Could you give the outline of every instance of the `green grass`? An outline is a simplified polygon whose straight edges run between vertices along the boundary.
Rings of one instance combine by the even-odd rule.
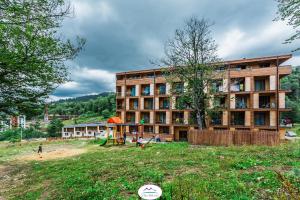
[[[293,128],[290,129],[293,131],[300,137],[300,124],[296,123],[297,124],[294,124]]]
[[[81,116],[76,119],[77,123],[78,124],[83,123],[87,123],[100,122],[104,120],[105,119],[101,116],[92,116],[94,117],[86,116]],[[72,125],[74,124],[74,120],[72,119],[68,120],[63,121],[63,124],[66,125]]]
[[[1,183],[10,188],[1,194],[4,198],[11,199],[131,199],[138,199],[137,192],[138,188],[147,183],[153,183],[162,187],[164,199],[268,199],[281,198],[284,193],[282,184],[275,171],[279,171],[296,188],[300,189],[300,143],[296,142],[287,144],[283,144],[277,147],[252,146],[242,147],[197,147],[191,146],[186,143],[154,144],[144,150],[131,146],[110,146],[100,147],[92,142],[72,141],[65,144],[80,148],[86,148],[89,152],[76,156],[58,160],[22,162],[11,160],[14,156],[27,151],[38,144],[30,144],[8,148],[6,144],[0,145],[0,155],[13,151],[12,155],[6,155],[1,164],[10,169],[9,175],[13,181],[8,183]],[[58,142],[45,144],[49,146],[61,144]]]

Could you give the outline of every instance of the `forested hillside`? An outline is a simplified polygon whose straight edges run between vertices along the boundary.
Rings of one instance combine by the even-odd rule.
[[[103,94],[85,96],[72,99],[58,101],[50,104],[49,107],[49,114],[58,115],[95,115],[102,116],[105,118],[115,114],[115,94],[113,93],[101,93]]]
[[[281,88],[283,89],[287,89],[291,91],[290,93],[287,93],[286,102],[287,107],[293,109],[289,112],[285,112],[283,116],[289,117],[290,118],[295,122],[300,122],[300,67],[295,67],[293,70],[292,74],[284,78],[281,82]]]

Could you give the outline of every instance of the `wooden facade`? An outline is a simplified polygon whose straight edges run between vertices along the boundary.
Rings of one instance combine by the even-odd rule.
[[[280,113],[288,110],[285,105],[285,94],[289,91],[283,90],[280,86],[280,80],[291,73],[291,67],[282,64],[293,56],[291,55],[281,55],[278,56],[244,59],[223,62],[219,71],[220,77],[216,82],[216,87],[218,95],[215,99],[219,101],[222,109],[218,116],[208,120],[207,124],[211,130],[218,130],[222,129],[233,130],[267,130],[280,131]],[[181,110],[176,110],[176,96],[171,96],[170,91],[171,87],[166,81],[162,73],[162,69],[151,69],[145,70],[116,73],[116,87],[117,95],[116,99],[117,111],[117,115],[125,122],[138,124],[142,118],[145,122],[144,129],[145,134],[164,134],[171,139],[180,140],[187,140],[187,131],[193,128],[197,128],[196,124],[192,119],[191,115],[193,111],[189,109]],[[129,131],[129,127],[125,129]]]

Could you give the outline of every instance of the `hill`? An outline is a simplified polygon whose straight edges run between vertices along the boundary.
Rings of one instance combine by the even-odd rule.
[[[98,122],[101,118],[104,120],[115,114],[115,93],[110,92],[106,92],[96,95],[90,95],[78,97],[70,99],[57,101],[50,104],[49,103],[48,112],[51,115],[74,115],[78,116],[77,123],[83,123],[92,121],[92,122],[96,119]],[[69,123],[71,122],[66,122]]]
[[[56,103],[71,102],[86,101],[97,99],[99,97],[103,97],[108,96],[112,94],[114,94],[114,92],[104,92],[99,94],[93,95],[88,95],[71,98],[65,99],[63,99],[53,102]]]

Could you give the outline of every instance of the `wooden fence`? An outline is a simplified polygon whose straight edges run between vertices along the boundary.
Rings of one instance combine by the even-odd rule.
[[[266,145],[271,146],[280,144],[280,138],[278,133],[274,131],[256,131],[258,132],[242,130],[237,131],[221,130],[190,130],[188,134],[188,139],[189,143],[196,145],[211,145],[218,146],[241,145]]]

